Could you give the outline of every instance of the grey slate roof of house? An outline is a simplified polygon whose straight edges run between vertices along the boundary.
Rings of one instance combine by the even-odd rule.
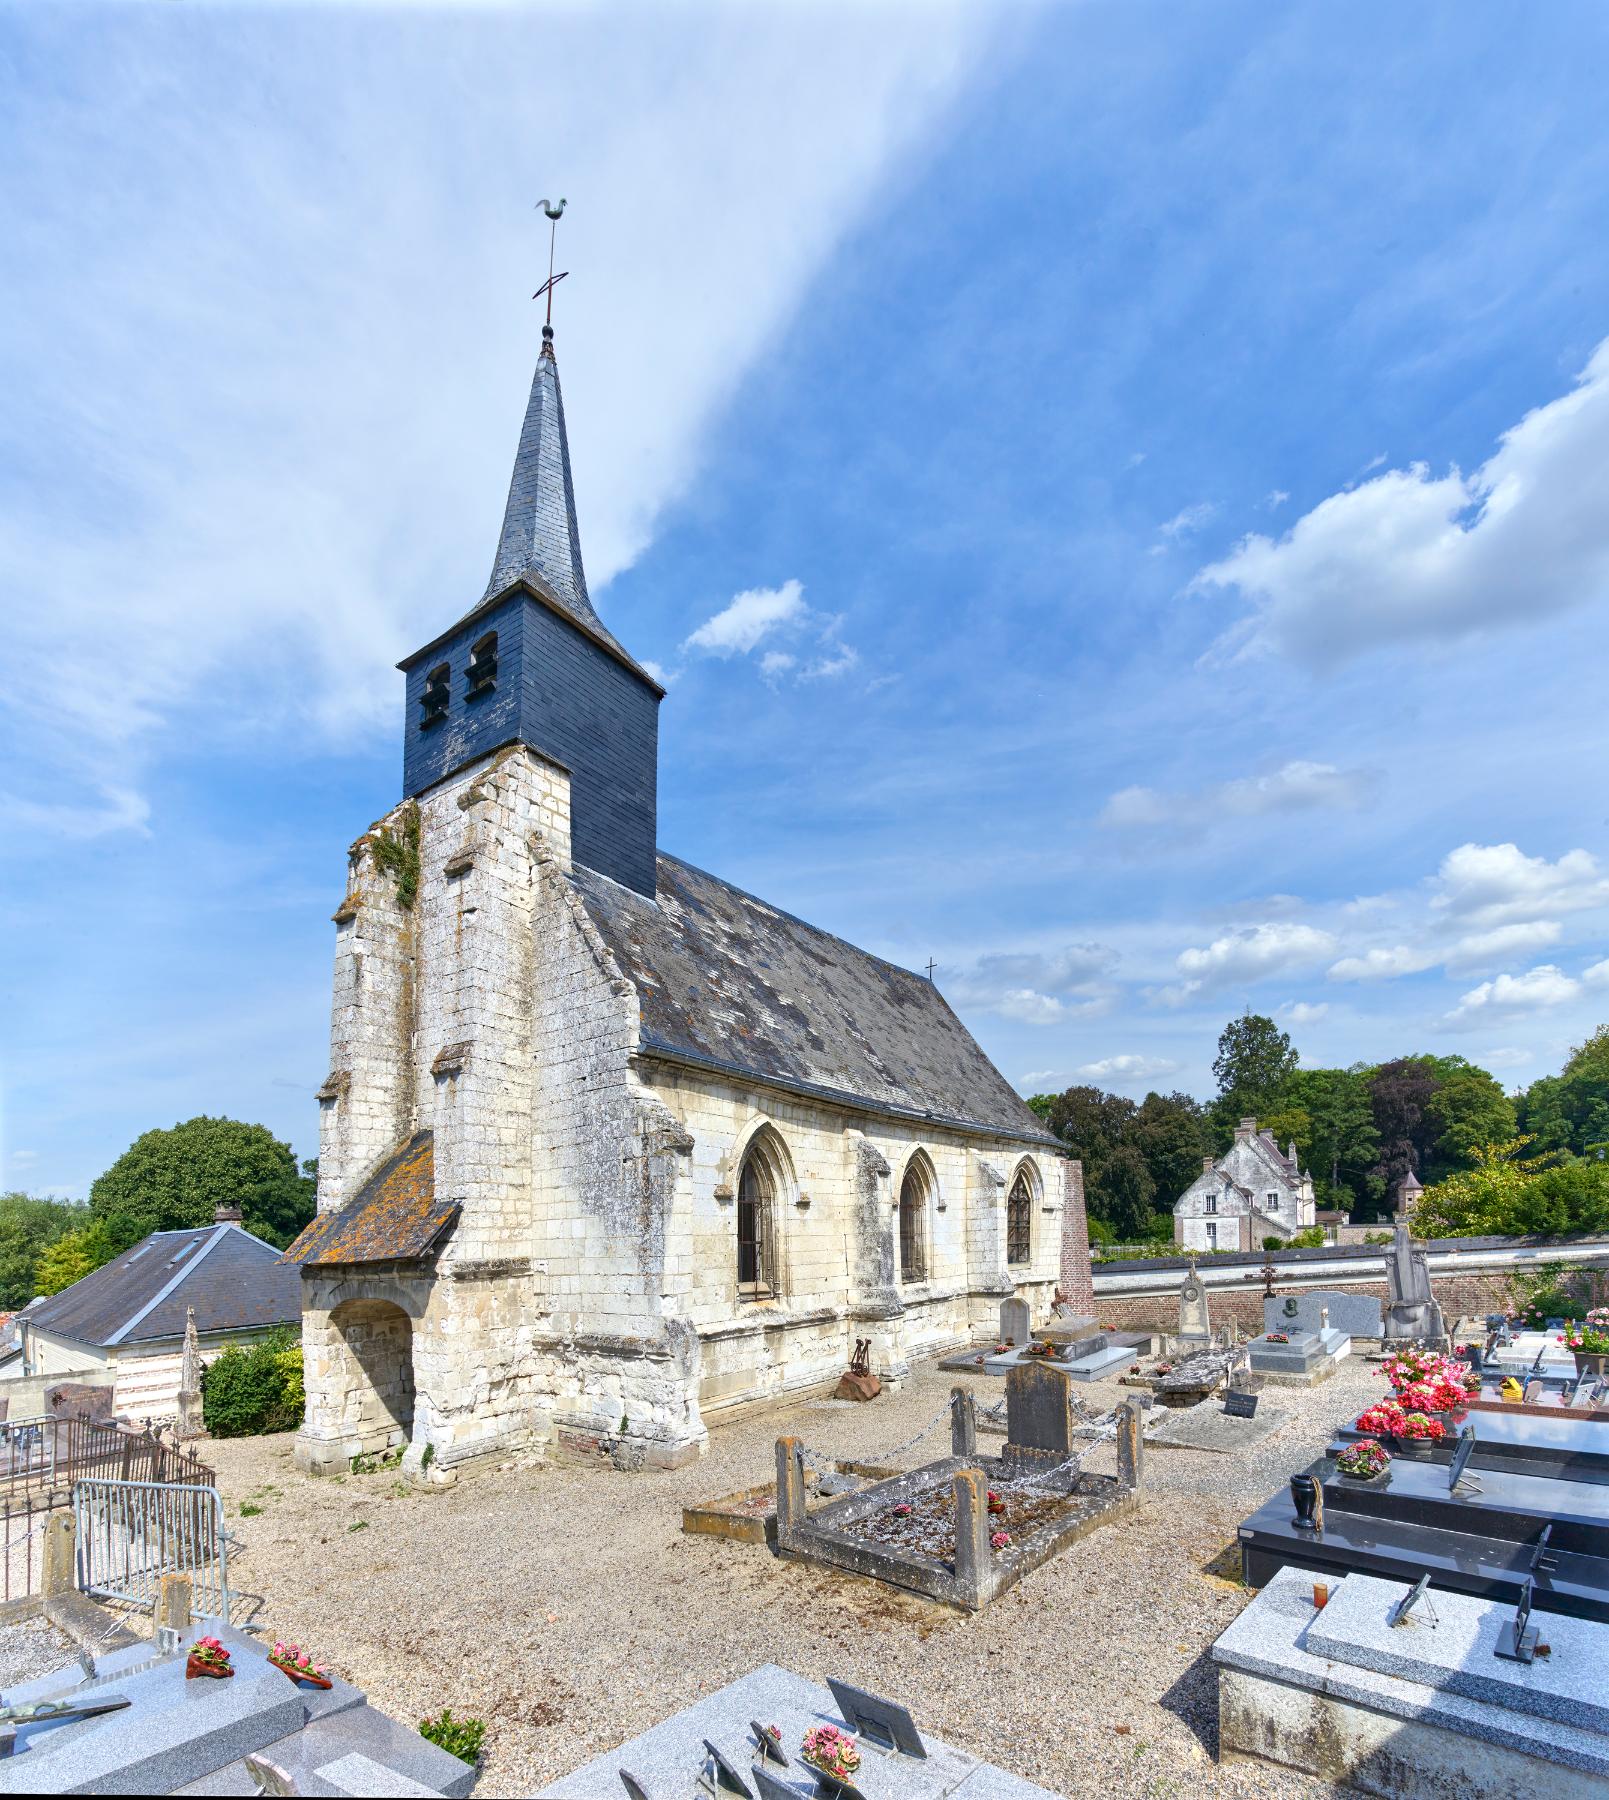
[[[1046,1144],[1057,1142],[985,1055],[934,984],[810,925],[678,859],[659,853],[656,902],[578,865],[570,872],[573,884],[601,936],[641,996],[641,1048],[834,1099]]]
[[[182,1338],[188,1307],[195,1308],[197,1329],[202,1334],[298,1322],[301,1314],[300,1271],[280,1263],[280,1251],[233,1223],[157,1233],[26,1312],[28,1325],[78,1342],[108,1348],[147,1340]]]

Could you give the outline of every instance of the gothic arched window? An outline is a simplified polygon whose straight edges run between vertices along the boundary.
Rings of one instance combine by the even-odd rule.
[[[426,730],[438,724],[446,717],[450,703],[450,673],[448,665],[444,663],[430,670],[426,676],[420,702],[421,707],[420,730]]]
[[[1018,1166],[1007,1199],[1007,1260],[1009,1264],[1026,1264],[1031,1260],[1032,1240],[1032,1214],[1036,1188],[1032,1166],[1026,1161]]]
[[[489,691],[495,687],[498,673],[497,632],[491,632],[482,637],[472,648],[466,670],[467,697],[472,698]]]
[[[899,1277],[902,1282],[919,1282],[928,1278],[928,1215],[933,1186],[931,1165],[923,1152],[919,1151],[913,1155],[902,1179],[898,1204],[898,1229]]]
[[[779,1222],[782,1199],[789,1187],[789,1166],[786,1151],[775,1131],[766,1126],[755,1136],[744,1155],[737,1186],[737,1277],[740,1298],[767,1299],[779,1291],[781,1280]]]

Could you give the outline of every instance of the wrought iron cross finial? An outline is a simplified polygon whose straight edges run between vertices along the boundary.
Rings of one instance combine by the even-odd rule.
[[[536,204],[550,220],[550,269],[549,276],[533,295],[533,299],[540,298],[545,294],[547,299],[546,317],[543,335],[546,340],[552,337],[552,302],[553,290],[557,283],[566,278],[568,271],[555,274],[554,265],[557,223],[563,214],[567,201],[562,197],[555,203],[544,198]]]
[[[932,983],[936,964],[931,958],[926,966],[926,970],[929,981]]]

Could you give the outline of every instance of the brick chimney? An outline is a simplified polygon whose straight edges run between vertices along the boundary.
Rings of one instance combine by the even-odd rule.
[[[1234,1136],[1237,1142],[1249,1142],[1257,1133],[1257,1120],[1253,1117],[1242,1118],[1236,1128]]]
[[[215,1207],[215,1223],[221,1224],[230,1223],[238,1225],[242,1223],[243,1215],[241,1208],[236,1204],[225,1202],[220,1202]]]

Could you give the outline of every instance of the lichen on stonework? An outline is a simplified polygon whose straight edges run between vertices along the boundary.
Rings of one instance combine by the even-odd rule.
[[[420,877],[420,849],[421,831],[420,812],[416,802],[410,799],[403,808],[395,832],[391,826],[381,826],[370,836],[369,845],[376,867],[395,876],[397,902],[404,910],[411,910],[417,896]]]

